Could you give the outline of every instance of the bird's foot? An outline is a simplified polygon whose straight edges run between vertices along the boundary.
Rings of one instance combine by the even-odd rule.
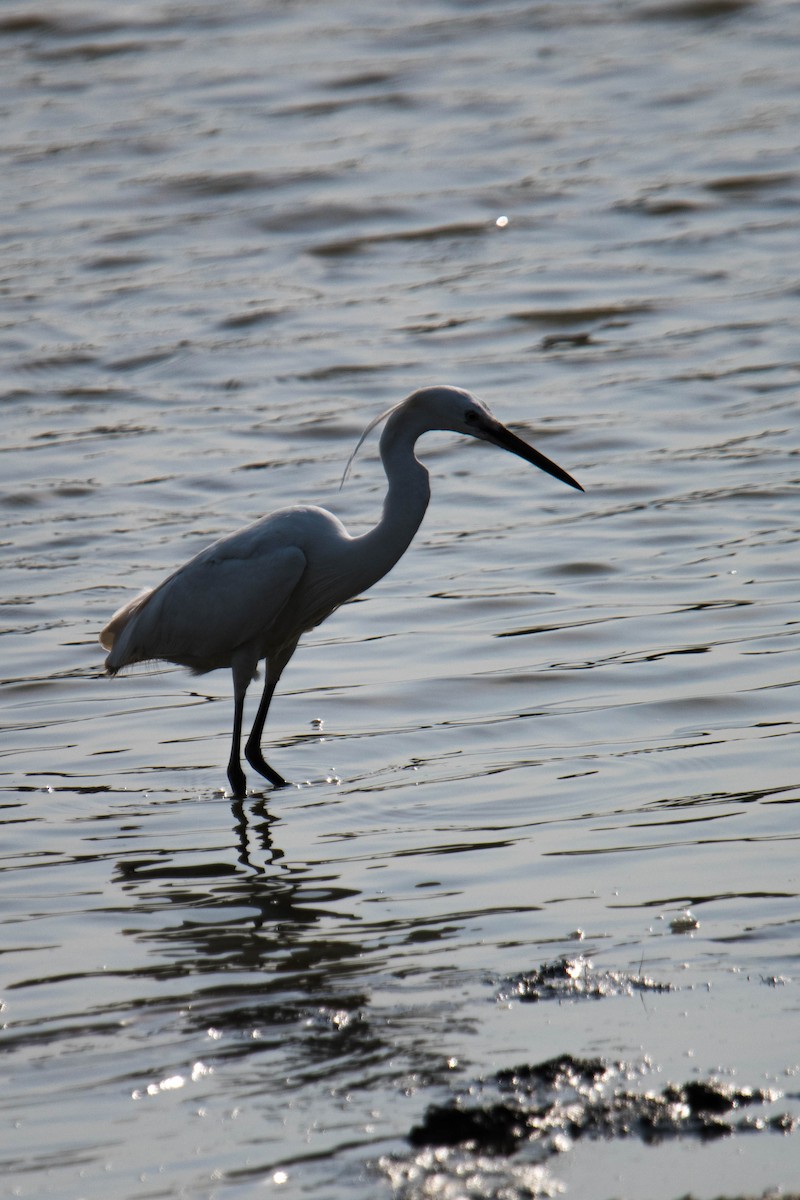
[[[269,781],[274,787],[278,788],[288,786],[287,781],[266,762],[261,751],[260,747],[247,745],[245,748],[245,756],[250,765],[261,775]]]
[[[228,766],[227,773],[232,792],[233,798],[237,800],[245,799],[246,795],[246,777],[238,761],[232,760]]]

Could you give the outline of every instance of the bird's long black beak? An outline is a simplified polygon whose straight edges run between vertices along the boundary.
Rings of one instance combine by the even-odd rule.
[[[583,487],[568,473],[557,464],[529,445],[498,422],[484,430],[486,439],[521,458],[577,490],[584,491]]]

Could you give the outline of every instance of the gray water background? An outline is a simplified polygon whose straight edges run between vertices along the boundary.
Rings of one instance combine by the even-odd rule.
[[[787,0],[333,3],[49,3],[0,8],[2,139],[2,843],[2,1169],[8,1196],[130,1200],[183,1197],[432,1195],[404,1138],[428,1106],[490,1071],[567,1052],[627,1062],[652,1086],[710,1076],[782,1092],[788,1110],[798,1095],[798,615],[797,418],[800,209],[800,9]],[[585,484],[585,497],[488,447],[437,434],[420,445],[433,477],[433,504],[414,546],[389,578],[304,640],[285,676],[268,725],[268,756],[294,785],[276,794],[256,787],[240,812],[224,794],[231,710],[229,677],[143,668],[106,680],[96,634],[116,607],[216,537],[281,504],[323,502],[357,532],[376,521],[385,487],[373,436],[341,492],[341,470],[367,420],[417,386],[433,381],[464,385]],[[535,1187],[579,1198],[747,1195],[800,1186],[798,1137],[772,1134],[715,1143],[578,1145],[545,1168]],[[566,954],[673,983],[672,993],[553,1006],[497,1001],[498,979]],[[504,1196],[528,1195],[512,1162]],[[500,1194],[478,1171],[469,1196]]]

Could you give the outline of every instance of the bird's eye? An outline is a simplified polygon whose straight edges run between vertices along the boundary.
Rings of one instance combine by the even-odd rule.
[[[478,414],[473,410],[467,410],[464,418],[466,423],[471,424],[477,423],[478,419]]]

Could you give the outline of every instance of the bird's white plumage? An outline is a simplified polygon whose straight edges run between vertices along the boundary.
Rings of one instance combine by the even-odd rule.
[[[100,638],[111,650],[105,666],[113,672],[135,662],[163,659],[181,664],[199,673],[231,665],[233,653],[244,645],[259,650],[255,662],[266,656],[272,639],[290,640],[326,617],[339,602],[327,596],[317,546],[339,540],[350,540],[342,524],[323,509],[309,507],[280,510],[210,545],[152,590],[116,613]],[[303,580],[310,562],[315,571],[314,582]]]
[[[167,660],[201,673],[225,666],[233,670],[235,702],[233,743],[227,772],[235,794],[243,795],[246,783],[239,759],[244,694],[260,660],[267,662],[264,692],[244,753],[253,767],[277,786],[285,782],[264,760],[259,743],[273,690],[301,635],[321,622],[343,602],[368,588],[389,571],[407,548],[424,516],[430,496],[428,472],[413,453],[417,439],[427,431],[441,429],[466,434],[508,450],[574,487],[581,488],[567,473],[506,429],[481,402],[462,389],[447,387],[422,388],[372,422],[355,449],[378,422],[386,420],[379,447],[389,486],[380,522],[364,536],[352,537],[337,518],[322,508],[303,506],[281,509],[212,544],[153,589],[140,595],[116,612],[99,637],[108,652],[106,668],[112,675],[133,662]]]

